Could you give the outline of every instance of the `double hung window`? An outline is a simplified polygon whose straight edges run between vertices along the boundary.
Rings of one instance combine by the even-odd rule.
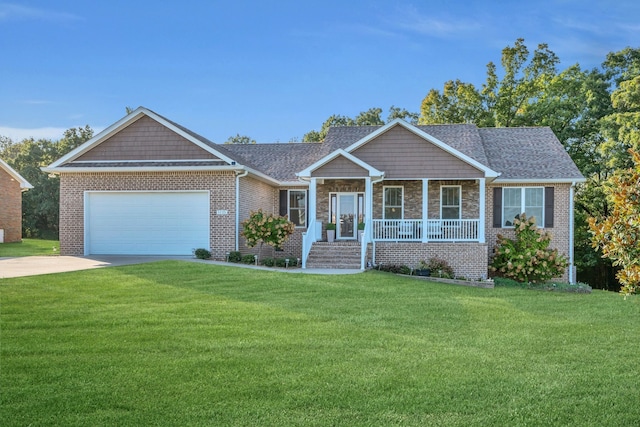
[[[503,190],[503,198],[502,227],[513,227],[513,220],[523,212],[528,218],[535,217],[536,223],[541,227],[544,223],[544,187],[505,187]]]
[[[383,190],[384,195],[383,198],[383,207],[384,219],[403,219],[403,186],[385,186]]]

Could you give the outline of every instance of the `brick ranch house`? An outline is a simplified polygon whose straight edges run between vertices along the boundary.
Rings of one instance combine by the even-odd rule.
[[[22,238],[22,193],[33,187],[28,181],[1,159],[0,160],[0,243],[9,242],[20,242]]]
[[[481,128],[468,124],[415,126],[398,119],[383,126],[332,127],[323,143],[298,143],[218,145],[142,106],[74,150],[42,170],[60,175],[60,247],[62,255],[119,254],[191,254],[194,248],[208,248],[215,259],[224,259],[230,251],[251,252],[241,235],[241,223],[253,209],[286,214],[297,226],[281,254],[300,258],[303,267],[365,268],[368,264],[397,263],[414,266],[421,260],[436,257],[445,259],[459,276],[484,279],[497,234],[513,235],[512,219],[522,212],[536,217],[538,224],[553,233],[552,245],[573,261],[573,200],[575,184],[585,180],[552,131],[545,127],[515,128]],[[327,243],[326,223],[336,223],[336,242]],[[365,224],[359,240],[358,223]],[[564,276],[573,278],[571,266]]]

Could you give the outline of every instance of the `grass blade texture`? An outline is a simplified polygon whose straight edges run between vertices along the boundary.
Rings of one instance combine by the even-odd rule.
[[[508,288],[482,289],[441,284],[378,272],[329,276],[281,273],[176,261],[32,277],[0,280],[0,390],[0,417],[4,426],[45,425],[83,426],[92,425],[341,426],[513,426],[524,425],[635,426],[640,421],[639,300],[601,291],[590,294],[551,293]]]

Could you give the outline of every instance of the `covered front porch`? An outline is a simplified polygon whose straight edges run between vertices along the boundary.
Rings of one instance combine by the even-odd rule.
[[[360,241],[361,269],[365,268],[371,259],[367,259],[367,246],[393,242],[430,243],[442,242],[455,243],[485,243],[485,178],[465,179],[426,179],[389,180],[365,177],[346,179],[311,179],[309,190],[310,227],[303,237],[303,266],[314,242],[331,240],[331,229],[327,234],[327,224],[335,224],[335,241]],[[412,245],[406,249],[414,250]]]

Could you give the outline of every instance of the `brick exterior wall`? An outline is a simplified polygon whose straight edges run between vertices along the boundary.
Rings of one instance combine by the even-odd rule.
[[[496,185],[487,185],[485,204],[485,244],[475,243],[459,243],[437,242],[424,244],[417,242],[376,242],[375,262],[403,264],[413,267],[421,260],[426,260],[432,257],[439,257],[447,260],[454,269],[456,275],[474,279],[487,277],[488,267],[498,234],[513,238],[513,228],[493,228],[493,189]],[[429,205],[428,218],[433,219],[440,218],[440,189],[442,185],[460,185],[462,193],[462,219],[479,218],[479,184],[474,180],[430,180],[428,189]],[[547,230],[552,234],[551,246],[567,257],[570,249],[569,232],[570,184],[527,184],[526,186],[554,187],[554,227]],[[373,186],[374,207],[373,218],[382,218],[382,208],[383,188],[387,185],[400,185],[404,187],[404,217],[408,219],[422,219],[422,180],[386,180]],[[326,223],[328,213],[330,192],[364,192],[364,180],[333,180],[317,186],[317,218]],[[560,279],[568,280],[568,268]],[[523,187],[514,184],[502,186]]]
[[[274,214],[279,214],[279,190],[290,189],[301,189],[298,187],[281,187],[277,188],[251,177],[242,177],[240,180],[240,207],[239,212],[240,224],[250,216],[250,212],[260,209],[266,212]],[[271,246],[263,245],[261,257],[291,257],[300,258],[302,251],[302,233],[306,231],[306,228],[296,228],[294,232],[285,243],[281,251],[276,251]],[[259,250],[259,246],[251,248],[246,245],[246,239],[239,234],[239,250],[242,254],[258,254]],[[242,231],[242,226],[240,225],[239,233]]]
[[[486,244],[474,243],[448,243],[444,242],[432,243],[406,242],[377,242],[375,246],[375,257],[374,264],[400,264],[415,268],[420,261],[435,257],[445,260],[453,269],[456,276],[474,280],[487,278],[488,268],[488,249]]]
[[[0,168],[0,229],[4,229],[4,242],[20,242],[22,237],[22,194],[19,182],[12,178],[4,169]]]
[[[251,248],[246,245],[246,239],[240,235],[242,228],[242,222],[250,216],[251,211],[256,211],[261,209],[265,212],[273,214],[277,212],[275,199],[277,192],[275,188],[261,181],[247,176],[240,178],[240,199],[238,241],[238,250],[243,254],[258,254],[259,250],[259,246]],[[262,257],[272,257],[274,249],[267,245],[263,245],[262,253]]]
[[[235,175],[231,172],[143,172],[121,173],[60,173],[60,255],[69,255],[80,256],[84,255],[84,191],[153,191],[210,190],[210,222],[211,226],[210,247],[214,259],[224,259],[227,252],[234,250],[235,246]],[[227,211],[227,213],[218,215],[217,210]]]
[[[498,233],[509,238],[514,238],[515,234],[512,228],[493,228],[493,187],[554,187],[554,227],[546,229],[552,235],[550,247],[558,249],[559,253],[565,255],[568,261],[570,247],[573,243],[569,241],[570,195],[571,184],[561,184],[533,184],[519,185],[515,184],[495,186],[495,185],[487,186],[486,203],[485,233],[489,251],[489,260],[490,262],[496,243]],[[561,279],[568,280],[568,267]]]

